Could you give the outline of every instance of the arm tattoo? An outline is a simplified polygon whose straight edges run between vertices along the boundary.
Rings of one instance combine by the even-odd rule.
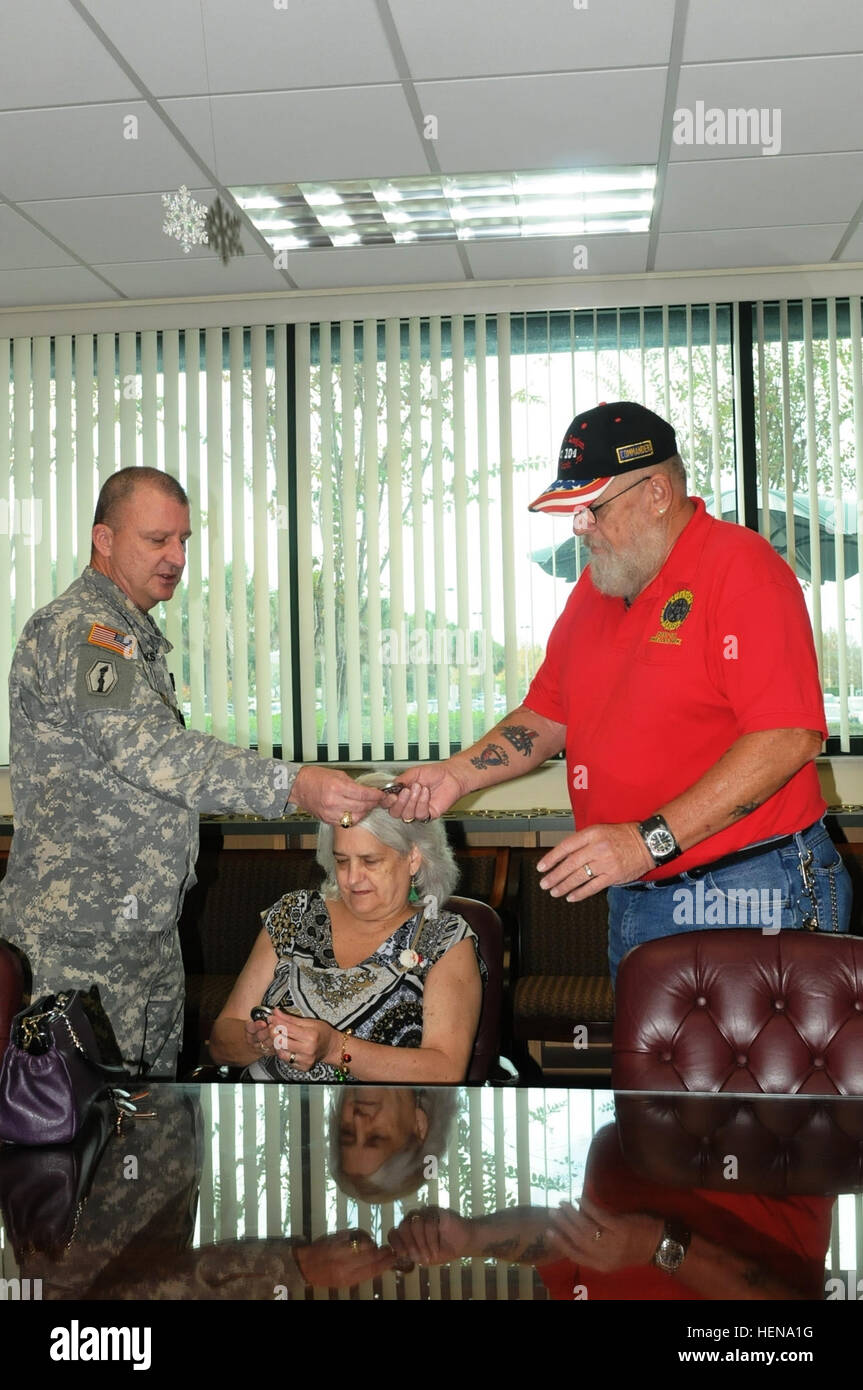
[[[508,1239],[495,1242],[490,1242],[484,1246],[482,1252],[483,1256],[490,1258],[501,1258],[505,1259],[518,1249],[519,1242],[517,1238],[513,1237]]]
[[[528,758],[531,754],[534,741],[538,738],[538,731],[525,726],[506,726],[500,730],[501,735],[511,744],[516,751]]]
[[[732,815],[734,819],[739,819],[752,813],[761,804],[757,801],[753,801],[748,803],[739,805],[734,808]]]
[[[491,743],[482,750],[478,756],[471,759],[471,764],[480,770],[485,770],[493,766],[509,765],[509,756],[500,745]]]
[[[547,1254],[548,1252],[544,1236],[540,1235],[533,1243],[527,1245],[524,1249],[520,1258],[525,1261],[533,1262]]]

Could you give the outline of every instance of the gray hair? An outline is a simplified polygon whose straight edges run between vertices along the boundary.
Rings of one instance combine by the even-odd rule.
[[[415,877],[417,891],[421,899],[431,895],[440,908],[451,895],[458,881],[458,870],[441,821],[437,818],[425,823],[417,821],[410,823],[391,817],[383,807],[375,807],[358,823],[361,828],[368,831],[383,844],[406,856],[415,845],[423,858]],[[324,900],[338,897],[333,850],[333,826],[321,824],[318,833],[316,858],[327,875],[320,891]],[[398,777],[394,771],[378,770],[356,778],[360,785],[383,788]]]
[[[424,1171],[429,1157],[439,1158],[446,1150],[461,1098],[457,1087],[415,1088],[416,1106],[424,1111],[428,1120],[428,1129],[424,1138],[412,1137],[404,1148],[389,1158],[371,1175],[346,1176],[342,1168],[339,1130],[345,1091],[341,1092],[329,1114],[329,1156],[330,1172],[341,1192],[359,1202],[386,1203],[411,1195],[429,1180]]]
[[[672,455],[664,461],[662,466],[668,469],[668,475],[670,480],[674,486],[680,486],[685,494],[687,489],[687,478],[685,466],[680,455],[676,453]]]

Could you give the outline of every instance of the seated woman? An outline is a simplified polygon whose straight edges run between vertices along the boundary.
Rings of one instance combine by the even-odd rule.
[[[441,907],[454,888],[457,872],[441,822],[404,822],[375,807],[356,828],[320,826],[317,857],[327,876],[321,889],[288,893],[264,915],[264,927],[212,1031],[209,1050],[216,1063],[246,1064],[249,1079],[304,1081],[369,1081],[413,1083],[456,1083],[465,1077],[478,1024],[485,968],[478,956],[475,934],[464,920]],[[392,777],[379,771],[357,779],[365,785],[384,787]],[[271,1011],[265,1020],[251,1021],[249,1012],[263,1002]]]

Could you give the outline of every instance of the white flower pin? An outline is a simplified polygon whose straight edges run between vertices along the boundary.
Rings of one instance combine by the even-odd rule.
[[[407,948],[400,952],[399,959],[400,964],[406,968],[414,967],[421,963],[422,957],[414,950]]]

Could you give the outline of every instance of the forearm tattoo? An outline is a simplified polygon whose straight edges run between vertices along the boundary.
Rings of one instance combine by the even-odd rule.
[[[535,1241],[527,1245],[522,1252],[521,1259],[527,1261],[534,1262],[549,1253],[543,1236],[539,1236]]]
[[[506,726],[500,730],[501,736],[507,739],[516,751],[528,758],[531,754],[534,741],[538,738],[538,731],[525,726]]]
[[[518,1249],[519,1241],[515,1237],[504,1240],[490,1242],[483,1247],[482,1252],[483,1256],[489,1258],[499,1258],[506,1259]]]
[[[760,804],[757,800],[734,807],[732,814],[734,819],[740,819],[750,814],[757,809]]]
[[[499,744],[490,743],[475,757],[470,760],[473,766],[481,770],[497,766],[506,766],[509,762],[509,756]]]

